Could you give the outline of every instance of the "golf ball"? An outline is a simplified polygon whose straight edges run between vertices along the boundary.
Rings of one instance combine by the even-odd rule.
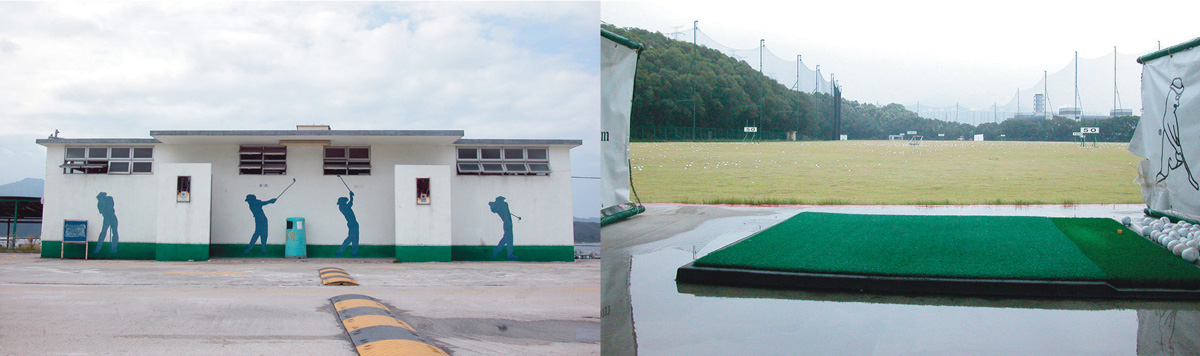
[[[1188,262],[1193,263],[1200,257],[1200,250],[1194,247],[1185,249],[1182,253],[1181,257]]]

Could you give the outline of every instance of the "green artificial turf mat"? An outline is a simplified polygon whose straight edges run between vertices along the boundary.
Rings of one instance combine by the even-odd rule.
[[[1162,247],[1144,238],[1112,219],[1100,218],[1050,218],[1053,222],[1065,235],[1076,243],[1085,255],[1110,277],[1109,283],[1118,287],[1158,288],[1162,287],[1194,289],[1200,288],[1200,269],[1170,253]],[[1123,234],[1116,231],[1123,230]]]
[[[752,269],[774,271],[883,276],[995,279],[1101,281],[1108,279],[1106,273],[1088,258],[1048,217],[863,215],[804,212],[739,242],[713,252],[695,261],[694,266]]]

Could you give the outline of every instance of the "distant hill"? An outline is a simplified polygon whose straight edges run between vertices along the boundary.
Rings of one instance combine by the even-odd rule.
[[[600,242],[600,218],[585,218],[575,217],[574,224],[574,242],[579,243],[596,243]]]
[[[0,196],[20,196],[43,197],[44,185],[44,180],[35,178],[27,178],[20,181],[8,184],[0,185]]]

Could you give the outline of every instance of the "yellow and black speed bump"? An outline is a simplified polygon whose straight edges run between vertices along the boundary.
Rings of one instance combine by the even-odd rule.
[[[357,281],[351,277],[345,270],[334,267],[326,267],[328,268],[323,268],[318,271],[320,277],[324,285],[359,285]]]
[[[395,317],[389,309],[372,297],[358,294],[347,294],[330,298],[336,313],[353,342],[360,356],[392,355],[435,356],[447,356],[445,352],[419,336],[411,326]]]

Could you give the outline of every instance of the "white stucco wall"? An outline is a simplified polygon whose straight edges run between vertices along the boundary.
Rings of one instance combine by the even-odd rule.
[[[336,203],[340,197],[348,197],[347,186],[356,193],[353,210],[360,225],[359,245],[391,245],[395,244],[394,183],[394,165],[453,164],[454,158],[453,146],[371,145],[372,173],[368,176],[344,176],[345,186],[337,176],[324,176],[323,171],[323,148],[319,146],[289,146],[287,156],[287,175],[240,175],[238,169],[238,144],[221,145],[173,145],[163,150],[172,162],[211,162],[213,179],[212,222],[212,244],[248,244],[254,231],[254,219],[245,200],[247,194],[254,194],[260,200],[267,200],[277,197],[295,178],[295,184],[274,204],[266,205],[263,210],[268,219],[268,244],[280,245],[284,243],[286,217],[305,217],[307,244],[312,245],[340,245],[347,236],[346,220],[339,210]],[[362,143],[334,141],[332,146],[360,146]]]
[[[515,246],[562,246],[573,245],[570,146],[549,146],[550,176],[457,175],[455,144],[371,144],[371,176],[344,176],[345,184],[338,177],[323,175],[323,146],[288,146],[287,175],[241,175],[238,170],[240,145],[274,145],[278,140],[255,137],[243,142],[226,138],[215,138],[219,143],[191,144],[184,143],[91,145],[96,146],[154,146],[154,174],[110,175],[62,175],[64,145],[48,143],[43,237],[48,241],[61,241],[63,220],[89,220],[88,241],[96,241],[103,220],[96,206],[96,193],[106,192],[115,199],[121,242],[246,245],[250,242],[255,222],[246,202],[247,194],[255,194],[260,201],[274,198],[296,179],[294,184],[276,203],[263,207],[268,220],[268,245],[284,245],[286,217],[305,217],[308,245],[340,245],[347,235],[346,220],[337,207],[338,198],[347,197],[347,184],[355,193],[354,211],[360,226],[360,245],[496,246],[503,234],[501,218],[491,212],[488,203],[504,195],[511,211],[522,219],[512,221]],[[193,202],[175,203],[174,184],[176,175],[193,176]],[[415,177],[432,177],[433,205],[415,205],[415,184]],[[352,138],[332,140],[331,146],[368,146]],[[523,147],[505,144],[497,147]]]
[[[394,167],[395,173],[395,195],[396,199],[395,210],[395,246],[451,246],[453,223],[452,217],[453,207],[453,192],[451,181],[453,166],[447,165],[398,165]],[[416,178],[430,178],[430,205],[417,205]]]
[[[64,220],[88,220],[88,241],[97,241],[103,220],[97,206],[97,195],[102,191],[113,197],[119,242],[155,242],[157,224],[156,207],[152,202],[153,187],[158,184],[156,175],[144,174],[113,175],[107,174],[65,174],[59,166],[63,164],[65,145],[48,145],[47,156],[42,232],[42,238],[46,241],[62,241]],[[107,250],[112,237],[106,237],[104,249]],[[141,148],[146,145],[112,145],[124,147],[136,146]],[[157,160],[153,169],[157,170]],[[105,145],[90,145],[96,147]]]
[[[511,213],[521,217],[513,221],[513,244],[518,246],[525,245],[547,246],[552,245],[573,245],[573,227],[569,147],[551,146],[548,152],[551,174],[546,176],[525,176],[457,175],[453,177],[454,218],[453,245],[495,246],[503,236],[502,221],[498,215],[491,212],[488,203],[503,195]],[[546,192],[559,192],[552,195]]]
[[[158,178],[153,196],[157,217],[157,243],[180,244],[208,244],[210,232],[211,192],[211,165],[204,163],[181,164],[177,163],[156,163],[155,174]],[[174,193],[177,191],[177,180],[178,176],[191,176],[191,197],[189,202],[178,202]]]

